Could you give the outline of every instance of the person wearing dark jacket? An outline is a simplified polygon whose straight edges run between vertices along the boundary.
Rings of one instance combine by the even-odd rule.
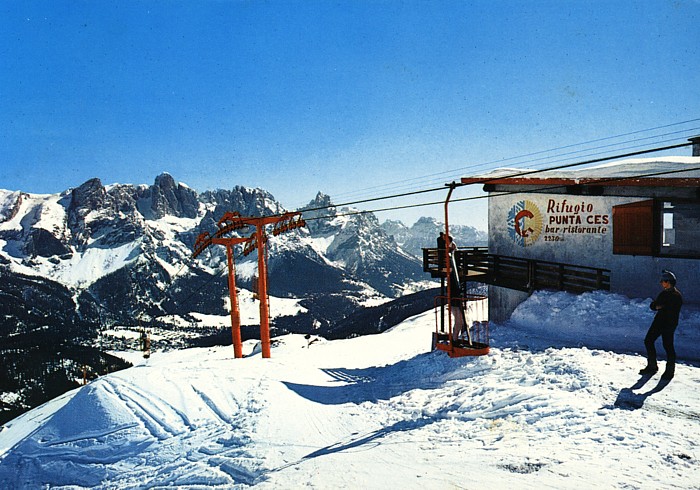
[[[444,232],[440,232],[437,240],[438,268],[442,271],[445,267],[445,255],[446,243],[445,236]]]
[[[666,367],[661,379],[671,380],[674,376],[676,356],[674,345],[674,334],[678,324],[680,311],[683,301],[681,293],[676,287],[676,277],[672,272],[664,270],[661,277],[661,283],[663,290],[649,306],[656,314],[644,340],[647,353],[647,365],[639,374],[655,374],[658,370],[655,342],[661,336],[667,358]]]
[[[438,237],[437,240],[437,246],[438,250],[444,250],[446,247],[446,243],[445,236],[444,232],[440,232]]]

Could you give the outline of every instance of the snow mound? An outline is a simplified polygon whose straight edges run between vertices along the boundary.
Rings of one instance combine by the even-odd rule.
[[[518,306],[511,317],[508,326],[517,330],[520,334],[520,340],[531,345],[583,346],[614,350],[620,352],[644,352],[643,339],[654,317],[654,313],[649,307],[651,299],[630,299],[625,296],[601,291],[588,292],[579,295],[563,292],[537,291],[529,299]],[[683,305],[677,330],[675,345],[679,359],[700,361],[700,310],[697,306]]]

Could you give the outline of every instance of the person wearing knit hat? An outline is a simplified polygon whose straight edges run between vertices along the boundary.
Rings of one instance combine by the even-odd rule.
[[[639,372],[644,375],[654,375],[658,370],[655,342],[661,336],[667,359],[665,371],[662,375],[662,379],[670,380],[674,377],[676,356],[674,345],[674,335],[678,324],[680,311],[683,301],[681,293],[676,287],[676,277],[673,272],[664,270],[661,275],[660,282],[663,289],[650,305],[651,309],[657,313],[645,337],[644,342],[647,353],[647,366]]]
[[[664,270],[663,272],[662,270],[661,281],[671,282],[669,283],[673,286],[677,285],[676,284],[676,277],[674,273],[670,271],[666,270]]]

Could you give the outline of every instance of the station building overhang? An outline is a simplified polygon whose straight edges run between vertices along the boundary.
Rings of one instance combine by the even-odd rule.
[[[588,168],[546,171],[515,169],[499,169],[487,174],[461,178],[461,185],[483,185],[483,191],[490,193],[535,193],[600,196],[638,197],[653,198],[673,197],[679,199],[700,199],[700,157],[665,157],[627,160]]]

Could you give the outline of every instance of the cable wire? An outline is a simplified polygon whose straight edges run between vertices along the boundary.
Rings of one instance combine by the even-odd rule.
[[[691,142],[633,152],[583,161],[544,169],[532,170],[489,178],[485,178],[481,180],[470,183],[469,185],[484,185],[497,180],[521,177],[585,165],[635,156],[693,145]],[[349,211],[345,213],[323,216],[306,218],[307,221],[332,218],[340,216],[346,216],[421,207],[444,204],[444,201],[435,201],[431,202],[388,207],[368,210]],[[691,171],[700,169],[700,165],[695,168],[660,172],[649,174],[630,175],[623,177],[615,178],[611,178],[610,181],[622,180]],[[484,199],[491,196],[475,196],[451,200],[455,202]],[[540,192],[544,190],[560,188],[563,186],[559,185],[528,191],[531,192]],[[506,195],[522,192],[523,191],[514,191],[503,194]],[[382,198],[374,198],[375,201]],[[460,187],[465,184],[459,184]],[[441,190],[445,190],[444,186]],[[328,209],[328,207],[320,209]]]
[[[604,157],[539,169],[534,169],[508,175],[501,175],[497,177],[486,178],[473,184],[485,184],[495,179],[522,177],[555,170],[559,170],[597,163],[612,160],[669,150],[692,145],[691,141],[678,144],[660,147]],[[341,204],[311,208],[301,209],[301,212],[315,211],[332,208],[345,207],[352,205],[413,195],[444,190],[444,186],[438,188],[434,188],[399,194],[349,202]],[[400,206],[393,208],[384,208],[379,211],[385,211],[395,209],[404,209],[408,207],[418,207],[418,205],[412,205],[410,206]],[[436,203],[428,203],[425,205],[431,205]],[[317,218],[308,218],[311,219],[319,219]]]
[[[370,187],[347,193],[340,193],[335,196],[353,195],[370,190],[374,190],[387,187],[394,188],[400,184],[405,186],[407,182],[416,181],[424,182],[428,178],[459,172],[470,171],[476,168],[481,168],[485,166],[521,159],[585,145],[611,140],[633,135],[650,132],[700,121],[700,117],[683,121],[625,133],[591,140],[584,142],[572,144],[511,157],[467,166],[452,170],[440,172],[423,176]],[[698,131],[700,128],[695,127],[676,132],[653,136],[607,145],[607,147],[662,137],[683,132]],[[602,148],[600,147],[577,150],[578,151],[569,153],[579,153]],[[531,163],[532,160],[525,160],[517,164],[524,164]],[[562,155],[555,155],[546,158],[554,158]]]

